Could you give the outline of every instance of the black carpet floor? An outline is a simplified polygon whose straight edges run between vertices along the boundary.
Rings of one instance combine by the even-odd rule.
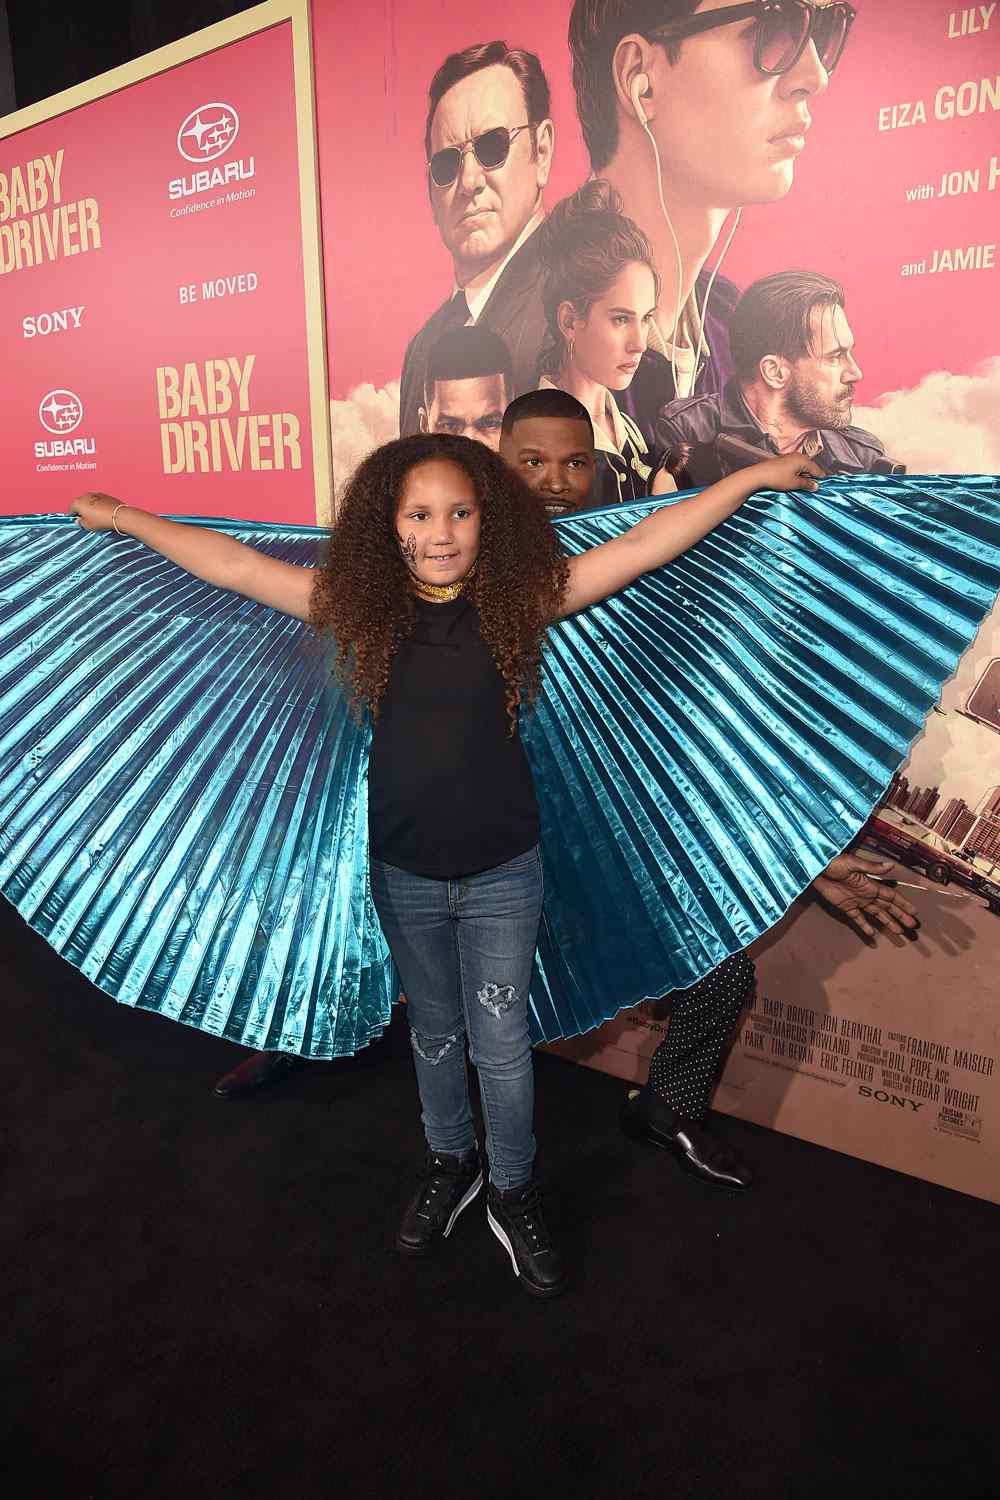
[[[3,1464],[17,1498],[193,1496],[543,1497],[548,1496],[990,1497],[1000,1493],[996,1449],[998,1209],[752,1126],[720,1118],[717,1128],[759,1167],[759,1190],[737,1199],[702,1188],[660,1153],[628,1143],[616,1127],[622,1084],[545,1055],[537,1061],[540,1180],[573,1277],[565,1298],[540,1304],[523,1294],[477,1203],[431,1263],[402,1263],[391,1250],[396,1217],[421,1151],[408,1043],[398,1024],[368,1058],[308,1068],[242,1103],[214,1099],[211,1084],[243,1054],[233,1046],[109,1002],[61,962],[3,905],[0,911],[8,1162],[3,1192],[4,1390]]]

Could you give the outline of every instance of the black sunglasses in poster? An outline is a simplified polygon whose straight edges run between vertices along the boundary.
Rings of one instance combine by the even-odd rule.
[[[432,155],[428,163],[431,178],[438,187],[445,188],[453,184],[461,171],[464,157],[470,150],[483,170],[495,170],[503,166],[507,160],[513,141],[522,131],[532,129],[528,123],[510,129],[503,127],[495,127],[457,145],[443,148]]]
[[[843,0],[817,5],[809,0],[750,0],[750,3],[728,6],[655,28],[652,34],[662,41],[679,41],[744,20],[754,19],[753,42],[753,62],[757,70],[766,76],[781,75],[794,66],[811,40],[820,62],[827,74],[834,72],[843,50],[857,11]]]

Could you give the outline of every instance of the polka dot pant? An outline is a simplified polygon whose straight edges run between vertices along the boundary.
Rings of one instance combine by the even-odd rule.
[[[753,964],[743,952],[726,959],[719,967],[689,989],[673,992],[668,1033],[651,1058],[647,1089],[685,1118],[700,1119],[706,1112],[736,1020],[752,994],[755,978]]]

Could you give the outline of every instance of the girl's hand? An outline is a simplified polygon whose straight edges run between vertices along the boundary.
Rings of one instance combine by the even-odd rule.
[[[817,481],[825,472],[803,454],[788,454],[735,471],[698,493],[668,505],[645,517],[624,533],[573,557],[569,563],[569,582],[560,611],[562,617],[619,591],[642,574],[670,562],[726,520],[758,490],[817,490]]]
[[[87,531],[105,531],[112,529],[117,512],[119,532],[159,553],[195,577],[220,588],[230,590],[308,623],[312,617],[312,596],[316,569],[285,563],[214,529],[172,520],[101,493],[90,493],[75,498],[69,510]]]
[[[801,490],[815,491],[818,487],[817,480],[827,477],[826,473],[813,461],[799,452],[781,455],[753,466],[748,473],[754,478],[757,490],[774,490],[778,491]]]
[[[70,513],[76,515],[78,522],[84,529],[93,531],[110,530],[112,526],[112,516],[117,506],[122,503],[115,498],[101,493],[87,493],[76,498],[71,504]]]

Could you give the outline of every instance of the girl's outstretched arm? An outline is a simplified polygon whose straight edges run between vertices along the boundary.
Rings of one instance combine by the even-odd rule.
[[[648,516],[625,533],[569,560],[569,581],[560,616],[566,616],[615,593],[640,576],[673,560],[733,514],[746,499],[758,490],[817,489],[816,480],[824,477],[824,471],[802,454],[788,454],[736,471],[698,494]]]
[[[225,589],[231,590],[304,621],[309,619],[315,569],[275,560],[221,532],[171,521],[96,492],[79,496],[70,507],[86,530],[111,530],[114,512],[118,531],[132,536],[197,577]]]

